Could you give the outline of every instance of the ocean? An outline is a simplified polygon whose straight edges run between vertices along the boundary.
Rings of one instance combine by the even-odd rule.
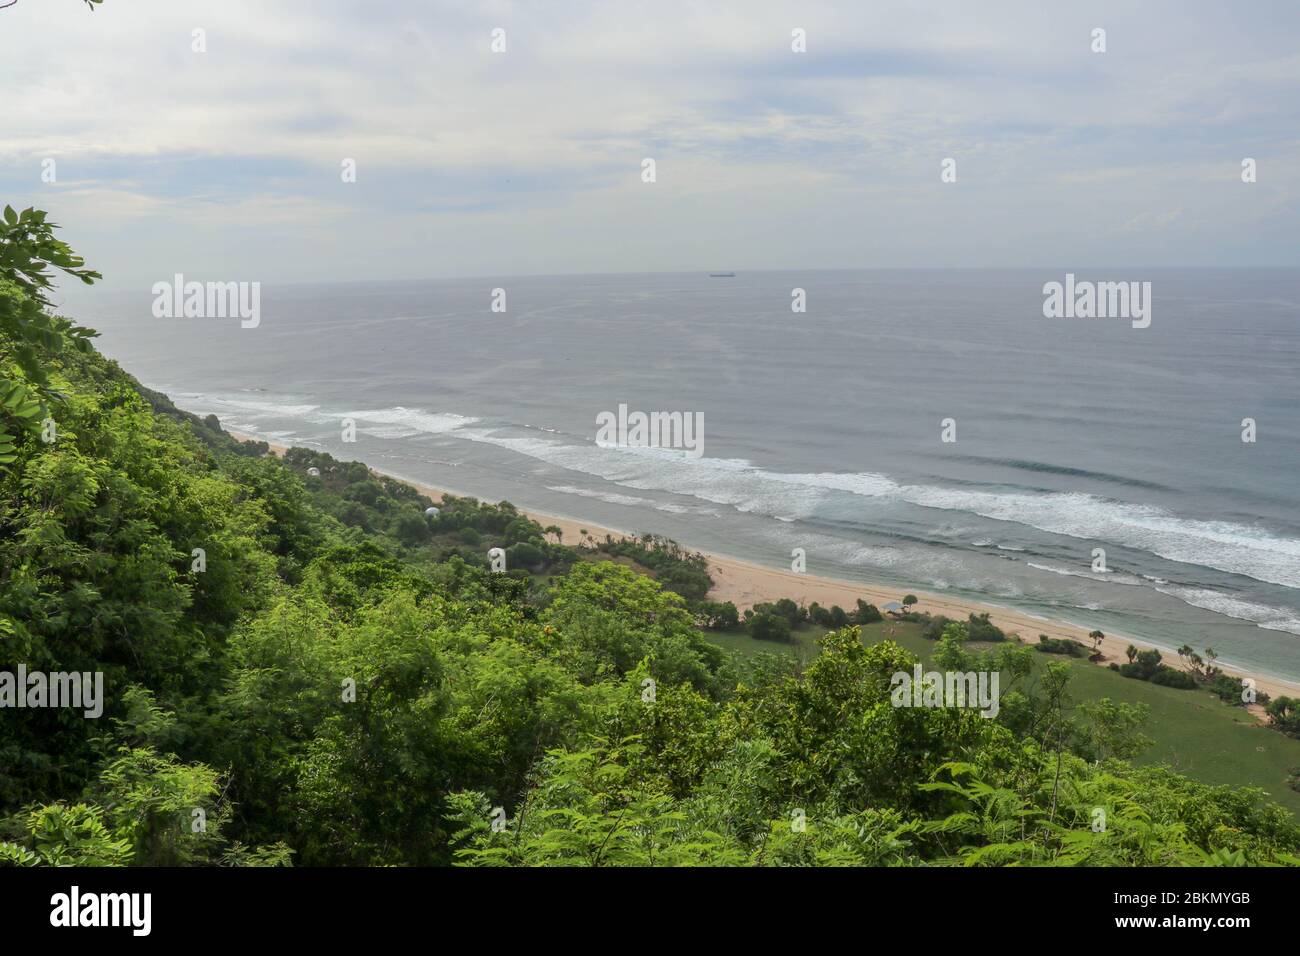
[[[154,318],[153,294],[68,290],[65,312],[101,332],[100,349],[183,408],[273,441],[305,445],[453,491],[631,531],[665,534],[688,546],[788,569],[794,548],[804,548],[810,574],[961,595],[1170,647],[1215,648],[1223,663],[1300,682],[1300,272],[1296,270],[1060,270],[761,272],[524,277],[263,287],[257,327],[243,328],[238,318]],[[1043,286],[1069,273],[1087,281],[1151,281],[1151,323],[1146,329],[1120,318],[1045,318]],[[597,445],[597,418],[620,407],[701,415],[703,453]],[[795,288],[805,291],[806,313],[790,309]],[[356,442],[342,441],[344,418],[356,422]],[[505,312],[492,311],[493,289],[505,290]],[[1243,419],[1255,420],[1256,441],[1243,442]],[[1106,571],[1094,571],[1094,549],[1101,548]]]

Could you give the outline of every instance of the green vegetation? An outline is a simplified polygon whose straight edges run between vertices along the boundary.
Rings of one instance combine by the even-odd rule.
[[[938,625],[910,612],[885,622],[873,606],[806,610],[785,599],[750,610],[743,625],[733,606],[709,604],[705,561],[658,537],[568,543],[508,505],[448,497],[435,515],[417,491],[357,464],[298,449],[276,460],[146,391],[60,320],[31,318],[45,307],[30,268],[81,266],[33,225],[0,237],[5,324],[0,330],[0,375],[45,398],[55,430],[27,428],[23,403],[0,407],[12,458],[0,469],[0,670],[102,672],[105,712],[94,720],[71,708],[0,708],[0,864],[29,865],[669,865],[1289,865],[1300,862],[1300,825],[1260,788],[1206,784],[1144,759],[1161,746],[1153,702],[1098,692],[1097,679],[1155,697],[1179,692],[1018,645],[980,617]],[[998,672],[1002,695],[995,719],[961,707],[894,707],[890,683],[923,659],[947,670]],[[1252,732],[1288,748],[1299,743],[1256,726]],[[1214,715],[1242,713],[1203,693]],[[487,555],[503,549],[508,570],[496,574]]]
[[[990,621],[988,612],[978,615],[971,613],[965,625],[969,640],[976,642],[993,643],[1005,641],[1009,638],[1004,632]],[[922,635],[926,640],[937,641],[943,636],[949,625],[953,623],[950,619],[942,615],[928,616],[909,615],[913,620],[924,624]]]
[[[1180,670],[1163,663],[1161,653],[1155,649],[1138,651],[1130,645],[1129,661],[1122,665],[1112,663],[1111,668],[1126,677],[1149,682],[1157,685],[1186,690],[1196,690],[1202,683],[1213,682],[1217,691],[1226,701],[1235,696],[1240,697],[1241,681],[1229,679],[1216,668],[1213,674],[1208,674],[1198,667],[1195,672]],[[1235,691],[1224,696],[1224,688],[1219,688],[1219,684],[1226,681],[1229,687],[1235,683]]]
[[[1266,711],[1273,725],[1291,737],[1300,737],[1300,700],[1286,696],[1280,696],[1267,704]]]
[[[609,537],[593,546],[596,551],[607,556],[628,558],[647,570],[667,589],[673,591],[694,605],[701,605],[712,585],[708,572],[707,561],[703,555],[686,551],[673,541],[647,533],[639,538],[616,539]]]
[[[1086,650],[1080,642],[1069,639],[1053,639],[1040,633],[1035,649],[1041,653],[1063,655],[1076,658],[1086,656]]]
[[[53,235],[56,225],[48,221],[46,212],[29,208],[20,213],[5,205],[0,222],[0,409],[5,417],[0,423],[0,466],[17,460],[16,443],[21,435],[32,437],[48,430],[50,405],[63,402],[63,395],[51,384],[42,355],[75,350],[85,353],[91,349],[90,340],[96,333],[52,314],[47,296],[58,270],[90,284],[101,276],[84,267],[84,261]]]
[[[1141,730],[1151,744],[1132,760],[1142,765],[1167,765],[1203,783],[1240,785],[1247,780],[1264,789],[1281,804],[1300,817],[1300,793],[1291,784],[1292,770],[1300,767],[1300,741],[1270,731],[1240,705],[1240,681],[1234,679],[1235,693],[1229,702],[1220,702],[1211,685],[1202,686],[1213,693],[1195,694],[1138,681],[1122,679],[1112,671],[1087,661],[1087,649],[1077,644],[1080,650],[1069,657],[1071,696],[1078,702],[1109,700],[1144,707],[1149,715]],[[825,634],[825,628],[806,626],[795,631],[790,645],[778,647],[760,644],[744,634],[707,633],[708,639],[734,652],[753,658],[775,652],[806,667],[818,654],[817,640]],[[929,666],[934,663],[934,638],[925,636],[934,630],[934,618],[927,624],[902,622],[860,628],[863,642],[869,645],[891,639]],[[1048,659],[1041,657],[1035,662],[1029,680],[1041,682]],[[1041,642],[1030,646],[1036,651],[1041,651]]]

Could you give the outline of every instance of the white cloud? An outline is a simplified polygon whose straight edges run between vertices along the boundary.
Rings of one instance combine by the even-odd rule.
[[[1097,253],[1153,264],[1200,261],[1214,240],[1268,214],[1214,191],[1231,185],[1241,155],[1258,155],[1262,179],[1250,202],[1290,202],[1300,161],[1300,57],[1293,53],[1300,12],[1279,5],[1250,18],[1217,4],[1102,3],[1071,9],[1037,3],[717,3],[374,3],[247,0],[109,0],[92,14],[77,0],[23,0],[0,14],[0,58],[7,78],[0,173],[13,202],[47,205],[109,277],[128,281],[170,270],[169,259],[186,256],[212,269],[295,279],[522,271],[693,268],[702,254],[743,267],[1067,263]],[[1234,243],[1234,256],[1292,262],[1300,242],[1281,243],[1274,225],[1256,250]],[[370,247],[360,254],[328,230],[363,218]],[[54,190],[39,184],[39,158],[55,156],[69,180]],[[660,182],[647,188],[636,178],[643,155],[660,160]],[[959,183],[940,185],[937,163],[947,155],[958,159]],[[360,180],[350,188],[338,183],[338,162],[356,157]],[[1091,54],[1087,41],[1094,25],[1108,28],[1109,53]],[[507,29],[509,53],[488,52],[490,29]],[[808,54],[789,51],[790,29],[807,29]],[[207,30],[207,53],[190,52],[191,30]],[[1185,209],[1176,231],[1161,217]]]

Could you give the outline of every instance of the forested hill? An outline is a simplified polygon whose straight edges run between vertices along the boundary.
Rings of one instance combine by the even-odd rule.
[[[102,672],[103,714],[94,719],[71,707],[0,708],[0,862],[14,864],[463,865],[540,864],[1296,864],[1300,841],[1294,818],[1256,790],[1199,785],[1166,769],[1130,766],[1103,710],[1067,713],[1069,667],[1053,663],[1045,680],[1023,681],[1025,648],[965,649],[961,624],[951,626],[941,649],[949,666],[1002,672],[1003,700],[994,720],[972,709],[892,706],[890,675],[912,671],[916,658],[890,641],[864,647],[854,626],[828,633],[810,666],[773,654],[741,659],[705,640],[687,603],[701,598],[702,563],[658,541],[613,561],[594,546],[574,547],[510,507],[449,498],[435,516],[415,490],[353,464],[298,450],[278,460],[151,394],[90,346],[91,332],[49,315],[45,293],[52,268],[94,279],[46,225],[16,215],[0,233],[0,517],[0,672]],[[494,574],[486,552],[499,546],[510,570]]]

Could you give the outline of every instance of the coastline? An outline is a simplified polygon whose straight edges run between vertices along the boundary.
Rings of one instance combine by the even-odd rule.
[[[739,610],[786,597],[804,605],[815,601],[827,607],[837,604],[849,610],[859,597],[879,607],[910,593],[918,598],[914,611],[964,620],[971,614],[988,614],[991,622],[1026,645],[1034,645],[1040,633],[1055,639],[1073,639],[1090,649],[1094,642],[1084,627],[973,599],[851,581],[773,568],[742,559],[703,551],[715,583],[708,596],[712,601],[732,601]],[[601,541],[607,535],[617,538],[632,537],[635,533],[573,518],[519,508],[521,512],[544,526],[553,525],[561,529],[564,542],[572,544],[584,539],[583,531]],[[1140,650],[1157,649],[1165,656],[1165,662],[1177,667],[1174,650],[1136,638],[1108,634],[1102,639],[1100,667],[1126,660],[1126,649],[1131,643]],[[1240,678],[1254,678],[1258,690],[1271,695],[1300,697],[1300,685],[1278,677],[1220,665],[1225,673]],[[407,483],[439,505],[444,494],[461,495],[454,491],[438,488],[369,466],[373,472]],[[226,433],[241,441],[265,441],[274,455],[281,455],[290,447],[222,426]],[[1259,719],[1264,719],[1263,707],[1254,704],[1246,709]]]

